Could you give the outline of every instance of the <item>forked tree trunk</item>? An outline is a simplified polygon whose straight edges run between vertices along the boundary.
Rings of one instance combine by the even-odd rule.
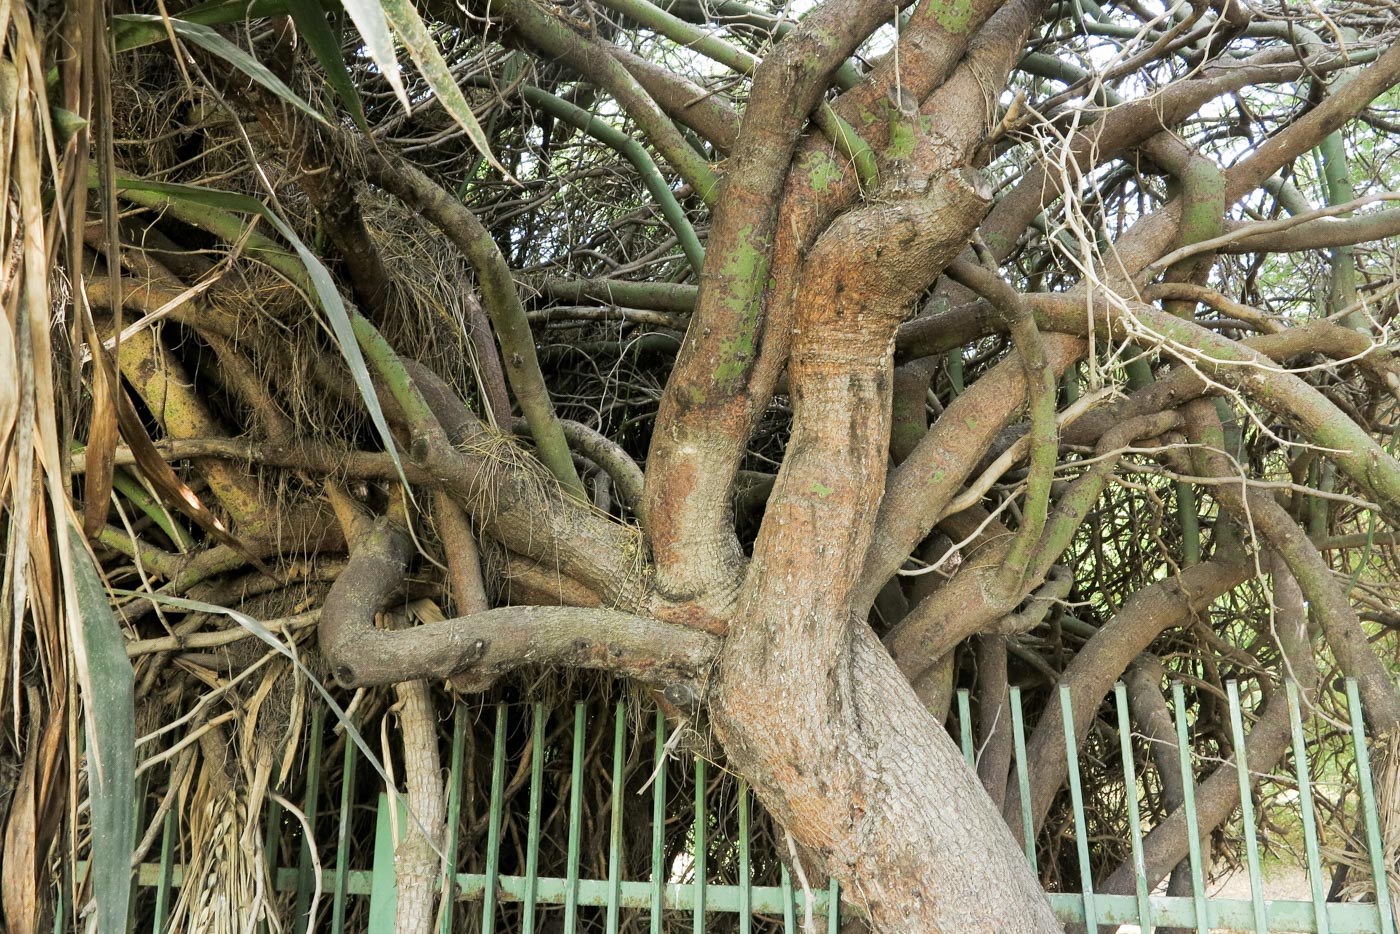
[[[795,425],[721,657],[722,662],[709,709],[728,758],[815,866],[844,883],[848,899],[868,913],[874,930],[894,932],[1042,932],[1060,929],[1030,867],[977,777],[918,698],[889,653],[851,607],[884,486],[889,430],[893,333],[925,277],[951,260],[985,209],[986,199],[972,176],[950,171],[908,188],[890,186],[884,199],[842,217],[819,239],[804,267],[789,372]]]

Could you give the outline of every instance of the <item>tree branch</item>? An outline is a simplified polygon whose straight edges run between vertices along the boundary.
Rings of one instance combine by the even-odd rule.
[[[523,665],[551,665],[602,669],[657,685],[702,681],[718,647],[714,636],[617,611],[568,607],[506,607],[406,630],[388,631],[374,628],[374,615],[388,606],[403,580],[413,548],[407,534],[383,518],[353,549],[350,560],[323,603],[319,633],[320,645],[339,684],[350,688],[425,678],[443,678],[470,673],[476,679],[486,680]]]
[[[1289,572],[1304,594],[1344,674],[1356,678],[1367,709],[1368,721],[1378,735],[1385,736],[1400,726],[1400,702],[1390,673],[1369,642],[1356,612],[1322,556],[1287,510],[1269,492],[1236,483],[1228,483],[1213,488],[1218,503],[1241,525],[1252,528],[1286,561]],[[1197,446],[1191,451],[1201,473],[1237,481],[1240,472],[1226,458],[1223,430],[1213,402],[1199,399],[1188,406],[1188,436]]]
[[[764,305],[771,271],[773,241],[778,224],[780,195],[803,127],[836,68],[891,12],[890,8],[855,0],[826,0],[781,41],[755,71],[738,143],[729,161],[723,191],[711,227],[707,268],[692,324],[663,396],[649,453],[644,502],[647,541],[656,564],[658,590],[683,602],[711,592],[709,612],[722,616],[729,608],[744,560],[733,529],[730,490],[758,410],[766,403],[772,382],[754,392],[750,384],[756,359],[769,335],[786,347],[784,327],[767,330]]]
[[[494,239],[470,210],[421,172],[405,162],[392,162],[374,146],[363,144],[358,148],[368,177],[418,211],[446,235],[469,260],[476,271],[486,306],[502,347],[507,376],[529,426],[542,462],[570,493],[580,498],[585,496],[540,370],[533,336],[510,271]]]
[[[1082,741],[1094,724],[1093,714],[1122,673],[1166,630],[1186,624],[1194,615],[1206,612],[1213,601],[1250,578],[1254,566],[1242,554],[1228,554],[1187,568],[1174,576],[1141,589],[1128,598],[1116,615],[1080,648],[1059,681],[1070,687],[1077,742]],[[1059,704],[1047,704],[1026,747],[1031,789],[1030,807],[1035,827],[1039,828],[1067,774],[1063,716]],[[1008,790],[1005,816],[1018,837],[1022,826],[1020,792],[1014,784]]]

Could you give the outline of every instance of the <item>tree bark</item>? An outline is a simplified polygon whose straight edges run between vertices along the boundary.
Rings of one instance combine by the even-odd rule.
[[[729,760],[813,863],[810,868],[837,877],[877,930],[895,932],[1023,932],[1060,930],[1037,881],[973,772],[851,604],[884,482],[889,433],[893,334],[928,267],[939,268],[961,247],[960,226],[980,217],[985,201],[960,172],[950,172],[897,199],[843,216],[809,255],[789,369],[795,425],[734,619],[725,640],[709,710]]]

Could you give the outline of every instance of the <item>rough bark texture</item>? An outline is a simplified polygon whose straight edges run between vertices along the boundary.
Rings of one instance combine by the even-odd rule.
[[[907,306],[919,270],[945,262],[962,245],[956,230],[980,216],[981,198],[962,176],[951,172],[904,200],[848,215],[830,229],[808,259],[790,365],[795,427],[739,605],[723,648],[710,711],[731,762],[754,779],[755,791],[817,866],[843,881],[879,931],[1047,931],[1059,928],[981,785],[865,624],[851,615],[850,600],[868,543],[878,492],[883,488],[889,429],[889,411],[893,333]],[[957,884],[971,865],[981,877],[1006,880],[999,898],[975,897]],[[956,813],[978,828],[970,836],[933,814]],[[925,780],[933,771],[947,778],[936,787]]]
[[[0,9],[16,61],[0,78],[13,222],[0,231],[6,315],[0,315],[0,403],[0,528],[7,530],[0,639],[22,663],[0,664],[0,724],[46,672],[62,672],[81,619],[68,606],[70,469],[85,474],[84,526],[103,574],[116,585],[241,602],[312,578],[335,583],[278,629],[291,635],[313,618],[334,679],[349,690],[397,683],[412,807],[434,838],[441,814],[436,684],[482,692],[519,667],[594,668],[660,688],[674,711],[708,719],[729,768],[753,786],[810,879],[835,875],[851,907],[879,931],[1051,931],[1057,926],[1014,837],[1065,817],[1066,754],[1056,689],[1067,687],[1081,740],[1126,671],[1139,721],[1163,731],[1163,678],[1199,679],[1198,739],[1228,742],[1213,695],[1230,676],[1248,684],[1251,765],[1262,771],[1283,752],[1280,672],[1312,684],[1303,598],[1340,673],[1358,676],[1373,729],[1397,729],[1392,621],[1394,536],[1374,529],[1400,517],[1400,464],[1392,453],[1400,368],[1383,327],[1395,317],[1393,283],[1358,245],[1400,231],[1400,216],[1344,194],[1383,191],[1400,144],[1369,129],[1400,76],[1400,23],[1339,3],[1322,30],[1279,4],[1199,3],[1173,23],[1136,4],[1068,4],[1039,0],[820,0],[793,18],[724,0],[422,3],[453,83],[406,70],[407,111],[349,27],[264,4],[199,6],[196,13],[287,85],[200,46],[196,76],[166,26],[189,5],[131,0],[143,14],[106,24],[100,4],[28,2]],[[163,695],[172,657],[239,641],[193,617],[168,626],[154,593],[121,604],[145,692]],[[431,926],[432,848],[409,834],[401,866],[401,931]],[[56,333],[95,341],[126,328],[129,311],[149,318],[113,351],[131,398],[114,435],[101,350],[56,346]],[[1009,689],[1030,698],[1029,801],[1010,782]],[[980,776],[965,765],[944,723],[957,688],[975,691]],[[1181,862],[1185,819],[1175,812],[1147,840],[1151,881]],[[1274,638],[1243,525],[1275,555],[1281,651]],[[1237,793],[1229,763],[1199,786],[1203,829],[1224,821]],[[427,589],[457,617],[400,629],[385,624]],[[292,22],[313,47],[345,49],[356,99],[332,65],[289,44]],[[44,848],[16,846],[14,873],[40,880]],[[1221,425],[1215,403],[1259,416],[1252,428]],[[1117,864],[1120,841],[1097,840],[1098,875]],[[1295,263],[1270,251],[1334,249]],[[63,403],[53,366],[73,361]],[[1109,814],[1118,784],[1092,797]]]

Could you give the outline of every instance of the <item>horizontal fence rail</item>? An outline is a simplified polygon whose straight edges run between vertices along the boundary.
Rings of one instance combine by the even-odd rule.
[[[701,755],[693,757],[694,800],[685,853],[667,847],[667,822],[676,789],[667,788],[677,729],[655,710],[648,750],[620,700],[591,733],[582,701],[550,741],[550,713],[543,704],[455,708],[450,752],[444,873],[437,885],[453,894],[441,902],[437,931],[543,931],[542,911],[555,911],[549,931],[704,931],[721,916],[741,934],[757,931],[840,930],[836,881],[795,880],[781,867],[776,885],[754,881],[756,807],[743,781],[733,781],[732,813],[712,814],[714,786],[729,780]],[[1316,718],[1290,681],[1285,686],[1293,766],[1287,782],[1299,815],[1309,898],[1292,900],[1267,899],[1255,804],[1266,805],[1264,788],[1283,789],[1279,776],[1253,775],[1246,754],[1245,714],[1237,683],[1226,682],[1230,731],[1241,798],[1237,810],[1250,898],[1226,898],[1208,895],[1204,842],[1197,831],[1197,760],[1188,737],[1189,710],[1181,682],[1172,685],[1172,699],[1189,844],[1190,896],[1154,893],[1144,868],[1145,817],[1139,796],[1146,776],[1138,772],[1128,697],[1124,684],[1115,685],[1110,715],[1101,711],[1098,726],[1115,732],[1124,777],[1122,791],[1136,881],[1134,894],[1095,893],[1089,825],[1070,690],[1062,683],[1057,694],[1064,727],[1078,890],[1046,893],[1060,921],[1102,932],[1133,924],[1144,932],[1166,927],[1198,931],[1317,932],[1324,934],[1396,934],[1389,879],[1381,816],[1356,684],[1345,682],[1345,739],[1356,776],[1337,813],[1361,826],[1366,851],[1351,856],[1369,867],[1374,901],[1331,901],[1307,748],[1309,727]],[[328,811],[322,799],[326,725],[320,708],[313,713],[301,820],[291,820],[275,800],[266,814],[269,885],[289,898],[294,931],[392,931],[396,898],[394,847],[412,821],[402,794],[379,793],[371,866],[352,866],[352,822],[360,752],[352,741],[343,743],[334,850],[318,858],[304,830]],[[470,718],[494,716],[482,871],[460,872],[464,820],[481,810],[463,792]],[[138,866],[135,881],[149,906],[150,930],[162,932],[185,870],[176,860],[176,812],[166,811],[159,860]],[[582,797],[585,755],[590,743],[611,743],[611,781],[606,826],[585,826]],[[512,781],[526,796],[523,872],[504,872],[501,865],[503,800]],[[561,814],[567,797],[565,874],[551,877],[538,872],[547,796]],[[1022,693],[1013,686],[1010,694],[1015,780],[1023,802],[1031,799]],[[969,765],[975,764],[970,696],[963,690],[956,696],[961,746]],[[650,835],[650,865],[625,879],[624,840],[638,850],[639,832]],[[606,848],[606,878],[584,878],[579,867],[583,848]],[[276,865],[287,832],[299,835],[300,856],[295,865]],[[1028,812],[1022,819],[1027,859],[1037,864],[1037,842]],[[508,736],[521,727],[528,718],[528,739],[509,750]],[[625,796],[649,795],[649,808],[629,810]],[[719,880],[711,859],[723,854],[730,880]],[[62,910],[54,930],[66,929]]]

